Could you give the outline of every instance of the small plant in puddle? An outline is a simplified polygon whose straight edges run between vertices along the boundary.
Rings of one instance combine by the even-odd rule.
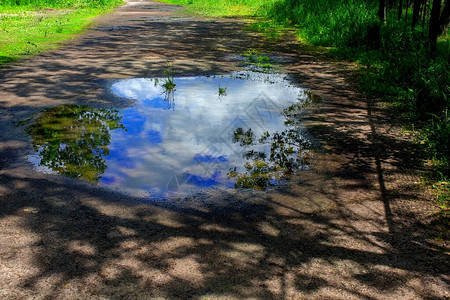
[[[176,86],[176,85],[174,82],[173,70],[173,66],[169,65],[169,66],[164,72],[164,77],[165,77],[162,84],[160,85],[167,91],[174,91]]]
[[[219,86],[218,88],[218,92],[219,96],[225,96],[227,95],[228,89],[227,87],[223,87]]]
[[[243,56],[247,58],[250,65],[251,64],[252,65],[257,69],[264,71],[272,70],[274,67],[272,63],[273,63],[273,59],[269,56],[256,53],[253,51],[249,51],[243,54]]]
[[[271,62],[271,61],[270,57],[263,55],[251,53],[250,54],[248,58],[250,62],[260,64],[266,64]]]
[[[173,110],[175,106],[174,97],[175,90],[176,85],[174,82],[173,67],[170,63],[167,68],[164,72],[164,78],[162,81],[161,86],[163,89],[164,99],[167,103],[168,109],[172,108]]]

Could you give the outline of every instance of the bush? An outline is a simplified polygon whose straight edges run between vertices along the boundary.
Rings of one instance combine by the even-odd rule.
[[[355,47],[364,46],[371,43],[370,38],[372,38],[372,29],[377,23],[375,5],[375,1],[366,1],[344,0],[338,1],[316,0],[315,1],[309,0],[304,1],[292,0],[279,0],[270,5],[265,7],[266,11],[266,16],[276,21],[295,26],[299,29],[299,34],[302,39],[306,40],[312,44],[327,46],[340,46]]]
[[[448,109],[445,113],[439,116],[433,115],[431,119],[428,124],[424,128],[423,134],[424,132],[423,138],[431,157],[437,162],[437,170],[440,174],[442,179],[450,176],[450,115],[448,115]]]

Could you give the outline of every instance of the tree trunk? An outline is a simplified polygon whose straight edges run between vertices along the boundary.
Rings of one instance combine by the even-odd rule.
[[[420,15],[420,11],[421,5],[423,1],[424,0],[414,0],[413,8],[412,25],[413,29],[416,26],[419,20]]]
[[[439,22],[440,28],[440,30],[439,35],[440,35],[445,32],[448,27],[450,23],[450,1],[448,0],[447,0],[445,4],[444,8],[441,14]]]
[[[430,53],[432,58],[434,58],[436,54],[436,49],[437,39],[440,33],[440,16],[441,4],[442,0],[433,0],[433,3],[431,11],[429,26],[429,31]]]
[[[387,0],[387,4],[386,5],[389,10],[393,8],[396,2],[396,0]]]
[[[427,0],[424,0],[423,8],[422,17],[422,27],[425,28],[425,23],[427,11]]]
[[[384,23],[386,20],[386,0],[379,0],[379,8],[378,15],[381,23]]]
[[[401,20],[402,12],[403,4],[403,0],[401,0],[399,1],[398,12],[398,18],[399,22]]]

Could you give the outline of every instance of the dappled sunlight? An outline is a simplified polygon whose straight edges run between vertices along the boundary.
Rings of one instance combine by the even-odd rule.
[[[406,275],[418,280],[417,274],[428,274],[432,270],[424,265],[413,265],[405,263],[430,252],[423,244],[410,241],[407,248],[388,243],[382,236],[388,233],[383,214],[379,214],[380,203],[355,204],[337,211],[306,213],[300,208],[279,213],[277,203],[259,200],[260,206],[254,206],[251,219],[244,211],[238,212],[227,203],[203,205],[190,201],[167,203],[162,206],[155,204],[129,204],[125,201],[112,203],[98,194],[89,203],[77,198],[65,203],[70,205],[60,206],[53,191],[63,187],[56,184],[38,192],[32,202],[10,201],[12,194],[2,199],[2,205],[13,205],[11,213],[41,207],[46,209],[24,214],[21,222],[39,242],[30,245],[34,257],[33,262],[39,270],[25,280],[23,292],[55,274],[64,274],[61,286],[75,287],[74,281],[97,280],[97,293],[108,296],[127,286],[147,290],[146,295],[169,297],[188,292],[196,298],[214,292],[234,298],[247,297],[250,289],[255,297],[273,298],[298,295],[319,297],[327,295],[332,290],[350,296],[387,295],[380,291],[389,286],[390,293],[398,293],[401,285],[406,293],[414,293],[413,285],[404,285]],[[244,201],[250,204],[252,199],[241,198],[233,201]],[[411,239],[419,241],[422,236],[418,233]],[[86,198],[97,193],[84,191]],[[377,281],[364,282],[373,276]],[[385,275],[379,277],[373,270]],[[385,279],[399,277],[398,281]],[[114,212],[123,211],[122,217]],[[407,250],[408,256],[399,255]],[[7,176],[1,180],[8,184]],[[74,185],[72,191],[81,188]],[[435,284],[442,279],[434,278]],[[343,277],[347,282],[342,286]]]
[[[296,42],[263,46],[291,60],[282,67],[303,87],[316,91],[321,97],[321,103],[313,103],[293,118],[300,121],[317,139],[318,149],[312,162],[309,157],[300,155],[298,160],[276,161],[289,175],[289,181],[281,187],[260,191],[244,189],[215,190],[166,200],[118,191],[69,177],[37,172],[26,161],[27,154],[43,145],[39,140],[32,142],[23,130],[33,120],[27,120],[44,109],[44,114],[55,113],[54,108],[71,103],[77,112],[96,114],[84,105],[95,106],[99,119],[91,120],[105,130],[102,141],[80,149],[114,148],[108,136],[123,130],[117,127],[125,119],[107,118],[98,112],[127,109],[142,96],[155,92],[138,79],[136,88],[114,98],[104,89],[118,82],[126,83],[133,78],[162,78],[169,59],[174,67],[174,79],[182,75],[187,78],[209,74],[230,74],[244,66],[226,55],[240,53],[263,44],[256,34],[240,31],[243,25],[231,20],[209,21],[193,19],[157,19],[164,4],[137,2],[102,21],[104,30],[94,30],[54,53],[48,53],[30,62],[12,65],[0,73],[0,107],[4,112],[0,117],[0,233],[0,298],[10,299],[32,297],[54,299],[75,298],[97,299],[114,298],[147,299],[241,299],[245,298],[266,299],[386,299],[417,298],[440,299],[448,297],[449,246],[438,244],[433,238],[436,234],[428,221],[436,210],[413,189],[414,177],[408,168],[416,165],[409,140],[397,140],[395,130],[380,125],[383,114],[376,106],[366,105],[369,100],[354,92],[345,81],[341,68],[308,54],[302,54]],[[233,91],[229,88],[226,96],[219,97],[218,85],[210,85],[212,99],[223,109]],[[249,146],[251,133],[245,128],[237,133],[234,145],[237,149]],[[226,159],[220,155],[191,155],[189,159],[222,163]],[[167,162],[162,155],[137,149],[132,155]],[[248,158],[264,159],[257,152],[261,144],[253,140]],[[160,141],[154,126],[147,137],[154,142]],[[175,94],[175,113],[185,100]],[[311,167],[295,172],[302,162],[308,160]],[[269,135],[270,142],[284,142],[293,136],[282,139]],[[116,28],[108,28],[108,22],[125,21]],[[75,135],[70,126],[63,122],[63,130]],[[128,20],[141,15],[148,19],[137,22]],[[66,146],[55,142],[53,149],[64,150]],[[290,149],[285,149],[286,158],[296,157]],[[223,111],[217,110],[212,118],[222,118]],[[184,138],[190,132],[190,128],[182,128]],[[118,163],[117,169],[121,171],[129,167]],[[244,88],[249,90],[258,83],[253,82]],[[175,82],[177,91],[184,85],[180,82]],[[166,149],[178,147],[174,141]],[[141,11],[143,5],[155,8]],[[267,155],[265,165],[273,163]]]
[[[264,234],[275,237],[279,235],[280,234],[280,230],[270,224],[270,223],[265,222],[260,224],[259,225],[259,230]]]

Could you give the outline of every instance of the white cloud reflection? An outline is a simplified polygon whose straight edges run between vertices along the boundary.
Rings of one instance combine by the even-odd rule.
[[[283,75],[246,72],[224,76],[208,77],[204,76],[175,78],[174,108],[169,109],[164,99],[163,89],[160,85],[163,79],[158,80],[141,78],[114,81],[110,91],[116,96],[134,100],[135,106],[120,111],[126,131],[118,129],[111,132],[112,140],[110,147],[111,153],[107,158],[108,167],[100,180],[105,185],[122,188],[131,192],[149,192],[153,195],[165,195],[173,185],[181,184],[191,175],[189,184],[181,185],[180,192],[184,193],[193,188],[216,186],[227,186],[226,172],[232,167],[242,167],[245,161],[242,157],[242,147],[232,143],[230,138],[237,127],[251,128],[258,138],[265,131],[273,132],[285,130],[284,118],[281,114],[282,109],[296,102],[303,94],[303,89],[291,85]],[[219,86],[227,89],[226,96],[219,96]]]

